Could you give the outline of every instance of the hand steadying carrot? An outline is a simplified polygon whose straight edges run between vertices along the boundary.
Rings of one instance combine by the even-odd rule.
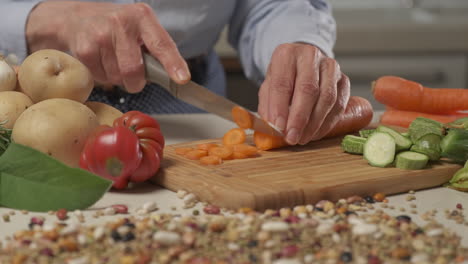
[[[412,121],[419,117],[423,117],[427,118],[443,123],[447,123],[455,121],[457,119],[464,117],[468,117],[468,114],[461,114],[441,115],[424,113],[418,112],[397,110],[395,109],[390,109],[385,111],[381,117],[380,122],[385,125],[390,125],[408,128]]]
[[[325,137],[326,138],[342,135],[360,130],[365,127],[371,122],[373,115],[373,109],[371,104],[364,98],[355,96],[351,96],[345,111],[340,117],[340,121],[335,126]],[[257,132],[254,132],[254,142],[259,149],[263,150],[267,150],[286,146],[287,145],[284,139]]]
[[[382,76],[373,83],[372,90],[374,96],[376,100],[385,105],[399,110],[439,114],[448,114],[460,110],[468,110],[468,89],[431,88],[425,87],[419,83],[394,76]]]

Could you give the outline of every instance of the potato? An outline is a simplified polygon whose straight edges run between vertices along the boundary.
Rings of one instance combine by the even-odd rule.
[[[107,125],[112,126],[115,119],[118,118],[124,114],[119,110],[107,104],[101,102],[89,101],[84,104],[87,106],[95,113],[98,119],[100,125]]]
[[[13,128],[15,122],[20,115],[24,111],[33,104],[32,100],[26,95],[22,93],[14,91],[4,91],[0,93],[0,122],[7,120],[6,124],[3,124],[2,126],[9,129]]]
[[[42,101],[33,105],[24,111],[16,121],[12,133],[12,139],[17,143],[28,146],[47,154],[72,167],[79,167],[79,161],[81,152],[88,137],[99,124],[97,117],[94,112],[83,104],[77,102],[69,99],[57,98]]]
[[[23,62],[19,68],[18,77],[21,91],[28,95],[34,103],[51,98],[65,98],[83,103],[87,100],[93,88],[94,82],[93,78],[88,68],[77,59],[61,51],[48,49],[44,49],[35,52],[27,57]]]

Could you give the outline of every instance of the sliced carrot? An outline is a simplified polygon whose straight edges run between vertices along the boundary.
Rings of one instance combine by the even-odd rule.
[[[184,155],[188,152],[192,150],[194,150],[194,148],[188,147],[180,147],[175,149],[175,153],[179,155]]]
[[[432,88],[424,87],[422,84],[395,76],[382,76],[375,81],[372,86],[372,91],[376,100],[390,107],[400,110],[438,114],[444,114],[459,110],[464,110],[468,109],[468,89],[444,88]]]
[[[218,156],[209,155],[200,158],[200,163],[206,165],[218,165],[222,163],[222,159]]]
[[[194,160],[199,160],[200,158],[208,155],[208,152],[205,150],[193,149],[195,150],[188,151],[184,156],[189,159]]]
[[[240,128],[247,129],[251,129],[253,125],[251,115],[248,110],[238,106],[232,107],[231,114],[234,121]]]
[[[229,147],[221,146],[219,147],[214,147],[209,150],[209,155],[217,156],[224,160],[232,159],[233,150]]]
[[[255,147],[250,145],[244,144],[238,144],[232,146],[234,152],[246,154],[248,156],[254,156],[258,154],[258,149]]]
[[[397,110],[387,110],[382,114],[380,121],[382,124],[389,125],[398,126],[408,128],[412,121],[418,117],[423,117],[427,118],[443,123],[447,123],[452,122],[459,118],[468,117],[468,114],[441,115],[432,114],[417,112]]]
[[[268,150],[282,147],[287,145],[286,141],[281,137],[278,137],[256,131],[254,133],[254,142],[257,148],[261,150]]]
[[[241,128],[233,128],[224,134],[223,139],[223,144],[227,146],[232,145],[240,144],[244,143],[246,139],[246,135],[245,131]]]
[[[214,147],[218,147],[220,145],[213,143],[201,143],[203,144],[199,144],[197,145],[197,149],[199,149],[209,151],[210,148]]]
[[[244,159],[249,158],[249,155],[245,154],[246,153],[234,151],[232,157],[234,159]]]

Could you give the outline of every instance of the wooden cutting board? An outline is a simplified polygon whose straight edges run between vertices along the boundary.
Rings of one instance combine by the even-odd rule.
[[[165,154],[160,172],[152,181],[175,192],[182,189],[195,194],[200,200],[219,206],[232,209],[247,207],[258,210],[275,209],[313,203],[323,199],[334,201],[354,195],[366,196],[381,192],[387,194],[392,194],[438,186],[448,181],[461,166],[445,162],[432,163],[426,170],[403,170],[396,168],[378,168],[369,166],[361,155],[353,155],[342,152],[340,145],[341,138],[335,138],[314,142],[306,146],[297,146],[262,152],[259,157],[247,159],[225,161],[222,165],[207,166],[175,154],[175,147],[194,147],[199,143],[221,143],[220,139],[205,140],[194,142],[171,145],[165,147]]]

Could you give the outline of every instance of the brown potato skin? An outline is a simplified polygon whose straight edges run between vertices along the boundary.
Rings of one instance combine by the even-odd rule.
[[[44,49],[35,52],[28,56],[23,62],[19,68],[18,73],[19,87],[20,91],[28,95],[32,100],[35,103],[52,98],[65,98],[83,103],[87,100],[94,86],[94,80],[88,68],[77,59],[61,51],[50,49]]]
[[[17,120],[13,128],[12,139],[17,143],[25,145],[47,154],[72,167],[79,167],[79,161],[82,150],[88,137],[99,124],[97,117],[92,110],[85,105],[69,99],[59,98],[55,98],[42,101],[31,106],[22,113]]]
[[[89,101],[84,104],[88,107],[95,113],[98,119],[100,125],[106,125],[113,126],[113,124],[114,120],[118,118],[124,114],[119,110],[110,105],[100,102],[93,101]]]
[[[33,104],[32,100],[26,95],[22,93],[15,91],[4,91],[0,93],[0,122],[7,120],[6,124],[1,125],[5,128],[12,129],[18,117],[29,107]]]

